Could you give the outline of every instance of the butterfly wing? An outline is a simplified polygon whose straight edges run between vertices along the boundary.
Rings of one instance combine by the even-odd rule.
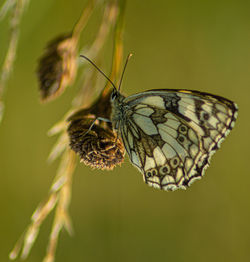
[[[125,121],[120,122],[119,130],[127,152],[132,163],[143,173],[145,182],[151,186],[166,190],[175,190],[179,188],[186,188],[194,181],[202,177],[206,168],[207,168],[211,157],[219,147],[221,143],[233,127],[237,114],[237,105],[231,101],[221,97],[196,91],[182,90],[152,90],[130,96],[124,99],[124,103],[127,107]]]

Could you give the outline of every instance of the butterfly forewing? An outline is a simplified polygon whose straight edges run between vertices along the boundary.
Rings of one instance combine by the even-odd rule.
[[[133,164],[143,173],[145,182],[154,187],[167,190],[174,190],[180,188],[185,188],[197,179],[200,179],[209,163],[210,157],[218,148],[221,142],[233,127],[237,113],[237,108],[236,104],[224,98],[206,93],[202,93],[197,91],[179,90],[152,90],[130,96],[126,98],[119,104],[119,108],[122,112],[119,122],[119,131],[130,159]],[[115,112],[119,109],[116,105]]]

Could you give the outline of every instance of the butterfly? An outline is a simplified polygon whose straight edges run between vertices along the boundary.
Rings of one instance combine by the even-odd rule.
[[[144,180],[147,184],[156,188],[167,190],[175,190],[179,188],[184,189],[196,180],[201,178],[209,164],[211,157],[220,146],[221,143],[233,127],[237,116],[237,105],[233,102],[225,98],[207,93],[197,91],[168,89],[154,90],[147,91],[126,97],[122,96],[115,88],[111,96],[112,112],[111,119],[114,128],[121,137],[131,162],[135,166],[140,170],[143,175]]]
[[[195,180],[200,179],[203,175],[210,162],[211,157],[218,149],[221,143],[233,128],[236,120],[238,108],[235,103],[223,97],[203,92],[188,90],[170,89],[150,90],[126,97],[121,94],[119,90],[122,79],[121,79],[118,90],[110,80],[114,87],[110,97],[112,109],[111,116],[111,120],[113,128],[121,138],[131,162],[143,175],[144,181],[150,186],[168,191],[172,191],[178,189],[185,189],[191,185]],[[127,60],[124,69],[125,69],[128,59]]]

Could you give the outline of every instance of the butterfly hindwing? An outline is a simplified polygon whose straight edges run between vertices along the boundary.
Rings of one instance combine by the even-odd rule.
[[[196,91],[180,90],[153,90],[130,96],[124,99],[124,104],[126,107],[126,114],[123,121],[120,121],[119,130],[130,159],[133,164],[143,173],[145,182],[152,186],[167,190],[174,190],[180,188],[185,188],[197,179],[200,179],[209,163],[210,157],[218,148],[221,142],[233,127],[237,112],[237,108],[235,104],[229,100],[209,94]]]

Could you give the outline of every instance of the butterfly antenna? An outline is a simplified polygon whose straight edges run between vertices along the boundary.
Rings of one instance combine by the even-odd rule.
[[[129,60],[133,54],[131,52],[127,57],[123,70],[122,74],[118,88],[118,91],[120,91],[120,89],[122,82],[125,71],[126,68]]]
[[[103,75],[112,85],[115,89],[117,89],[115,85],[107,75],[93,62],[87,57],[83,55],[81,55],[79,56],[85,59],[89,62]]]

